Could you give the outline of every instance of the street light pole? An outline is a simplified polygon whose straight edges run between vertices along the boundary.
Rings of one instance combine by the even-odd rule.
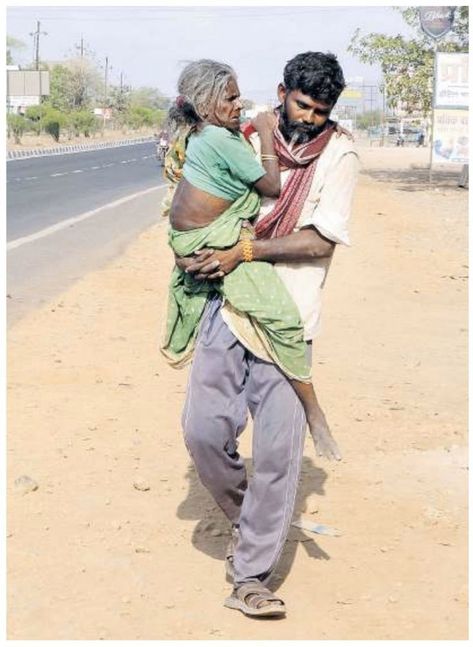
[[[435,81],[436,77],[435,70],[437,62],[438,43],[436,39],[434,42],[434,74],[432,88],[432,98],[431,121],[430,144],[430,156],[429,179],[429,185],[433,184],[432,183],[433,169],[433,163],[434,125],[434,118],[435,96],[436,89],[435,86]]]
[[[104,104],[102,109],[103,113],[102,130],[102,135],[104,134],[105,128],[105,114],[107,102],[108,86],[108,55],[105,59],[105,63],[104,86]]]
[[[386,126],[385,109],[386,105],[385,96],[386,86],[387,85],[383,84],[382,89],[382,131],[381,142],[381,146],[384,147],[385,139],[385,130]]]

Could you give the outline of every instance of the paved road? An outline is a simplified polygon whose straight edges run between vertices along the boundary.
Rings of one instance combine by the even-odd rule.
[[[161,169],[153,155],[153,147],[149,143],[91,152],[11,161],[7,165],[7,281],[8,327],[17,322],[32,309],[48,303],[87,272],[100,268],[122,252],[129,243],[146,228],[160,221],[159,206],[165,192]]]
[[[60,221],[96,208],[122,197],[163,183],[161,167],[154,156],[154,145],[149,143],[71,154],[49,156],[19,160],[12,160],[7,163],[7,242],[35,233]]]

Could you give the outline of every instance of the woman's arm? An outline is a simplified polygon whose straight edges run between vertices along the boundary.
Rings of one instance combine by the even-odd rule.
[[[253,185],[262,196],[277,198],[281,192],[279,163],[274,149],[273,140],[273,133],[274,129],[277,125],[277,120],[274,114],[269,112],[264,112],[257,115],[251,122],[259,136],[261,144],[261,149],[262,165],[267,173]]]

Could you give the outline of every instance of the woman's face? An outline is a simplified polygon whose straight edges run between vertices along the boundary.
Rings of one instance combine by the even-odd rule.
[[[216,105],[213,114],[209,114],[207,121],[212,124],[236,131],[240,129],[240,116],[243,105],[240,99],[240,92],[237,83],[235,79],[230,79],[220,99]]]

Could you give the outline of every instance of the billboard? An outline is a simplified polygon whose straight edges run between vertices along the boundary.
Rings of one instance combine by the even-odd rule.
[[[347,87],[343,91],[340,96],[340,98],[345,99],[360,99],[363,97],[362,90],[360,89]]]
[[[437,53],[436,60],[435,81],[434,108],[461,108],[468,109],[469,99],[468,68],[468,53]]]
[[[439,109],[435,109],[434,114],[433,145],[432,156],[433,163],[453,163],[468,164],[469,152],[468,110]]]
[[[38,97],[45,96],[50,94],[49,83],[49,71],[17,70],[7,70],[7,97],[17,97],[34,96]]]

